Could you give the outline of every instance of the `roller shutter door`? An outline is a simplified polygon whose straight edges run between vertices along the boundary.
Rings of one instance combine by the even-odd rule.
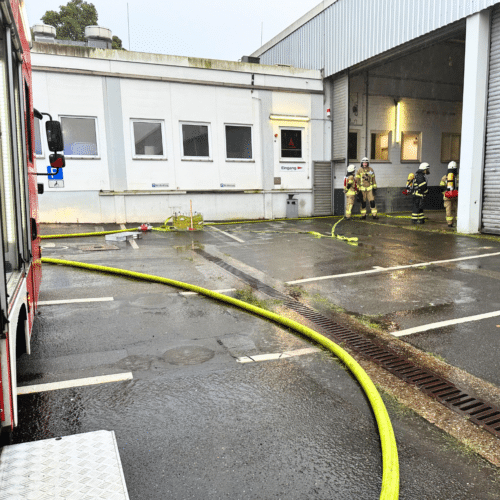
[[[314,162],[314,181],[313,185],[314,207],[314,215],[318,216],[323,215],[332,215],[332,168],[330,162]]]
[[[332,110],[333,121],[332,125],[333,133],[333,160],[338,162],[346,159],[347,152],[348,130],[348,75],[345,74],[333,81]]]
[[[487,124],[484,173],[482,216],[482,233],[500,234],[500,9],[496,8],[492,15],[489,82],[488,95]]]

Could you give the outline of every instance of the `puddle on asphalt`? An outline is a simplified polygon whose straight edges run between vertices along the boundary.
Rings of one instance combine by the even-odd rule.
[[[177,252],[178,253],[183,253],[188,251],[197,250],[204,250],[205,246],[202,244],[198,242],[192,242],[192,243],[188,245],[178,246],[173,246],[173,247]]]

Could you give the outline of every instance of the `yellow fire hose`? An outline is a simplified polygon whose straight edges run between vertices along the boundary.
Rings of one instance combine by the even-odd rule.
[[[138,230],[136,227],[131,229],[123,229],[119,230],[103,231],[84,233],[59,234],[57,235],[40,235],[40,239],[46,239],[67,238],[80,237],[93,236],[97,236],[117,233],[133,231]]]
[[[397,446],[394,433],[387,410],[379,393],[371,380],[361,366],[342,348],[327,338],[315,331],[297,322],[272,312],[231,297],[194,285],[162,277],[104,266],[51,258],[42,258],[42,263],[64,265],[106,273],[124,276],[140,280],[154,282],[188,290],[237,307],[258,316],[266,318],[278,324],[292,329],[328,349],[346,365],[362,387],[369,401],[376,419],[381,443],[383,473],[380,500],[397,500],[399,496],[399,466]]]

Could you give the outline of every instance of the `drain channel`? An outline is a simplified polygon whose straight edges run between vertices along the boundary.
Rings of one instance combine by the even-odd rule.
[[[468,419],[497,437],[500,437],[500,407],[488,403],[459,388],[451,382],[427,369],[421,368],[384,345],[353,331],[348,328],[333,321],[309,307],[269,286],[264,283],[200,249],[194,250],[209,261],[214,263],[248,284],[253,288],[281,301],[288,308],[296,312],[316,325],[319,332],[337,343],[348,347],[357,353],[381,366],[400,379],[416,386],[423,392],[432,397],[448,408]]]

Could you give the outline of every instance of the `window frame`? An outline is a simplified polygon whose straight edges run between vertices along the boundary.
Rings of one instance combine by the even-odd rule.
[[[405,164],[412,163],[421,163],[422,153],[422,131],[401,131],[401,145],[400,162]],[[417,159],[412,159],[408,160],[402,158],[403,152],[403,145],[405,134],[408,136],[413,135],[418,135],[418,140]]]
[[[254,153],[254,146],[253,125],[248,124],[224,123],[225,145],[225,158],[226,162],[255,162]],[[251,158],[228,158],[227,153],[227,126],[232,127],[241,127],[250,128],[251,153]]]
[[[99,130],[98,125],[98,121],[97,116],[70,115],[63,114],[58,115],[62,130],[62,122],[63,118],[78,119],[85,119],[94,120],[96,140],[96,144],[97,154],[95,155],[76,155],[64,154],[65,158],[72,159],[101,159],[100,152]]]
[[[370,162],[379,163],[391,163],[390,158],[390,151],[392,143],[392,130],[382,130],[376,129],[374,130],[370,130],[369,135],[369,153],[370,159],[369,157]],[[371,157],[372,147],[372,137],[374,134],[378,136],[387,135],[387,148],[380,148],[383,149],[387,149],[387,159],[379,159]]]
[[[304,153],[304,137],[305,127],[281,126],[279,129],[280,132],[279,137],[279,162],[305,162]],[[299,131],[301,132],[301,157],[283,157],[282,154],[283,151],[282,146],[282,133],[284,130]]]
[[[212,153],[211,126],[211,122],[179,121],[180,135],[181,161],[189,161],[212,162],[213,160]],[[209,156],[184,156],[184,144],[183,125],[188,125],[207,126],[208,144],[208,149]]]
[[[441,163],[448,163],[451,161],[460,162],[461,138],[461,133],[449,132],[442,132],[441,137],[441,146],[440,159]],[[458,137],[459,141],[458,155],[457,159],[452,156],[451,147],[451,140],[450,143],[450,147],[449,158],[447,159],[443,157],[443,141],[445,136],[447,136],[451,139],[454,137]]]
[[[137,160],[167,160],[166,138],[165,129],[165,120],[161,119],[150,119],[130,118],[131,141],[132,145],[132,159]],[[137,155],[136,150],[135,136],[134,127],[134,122],[145,123],[160,123],[162,145],[163,153],[162,155]]]

